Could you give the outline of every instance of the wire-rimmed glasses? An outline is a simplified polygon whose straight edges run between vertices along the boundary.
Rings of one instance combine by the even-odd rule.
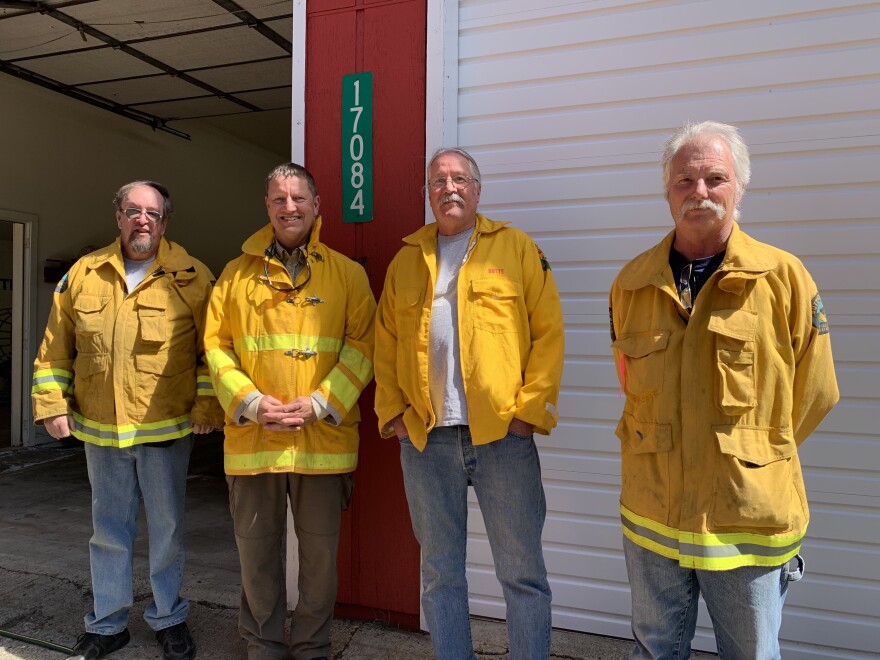
[[[680,302],[687,312],[691,313],[693,306],[693,300],[691,282],[691,278],[693,270],[693,264],[692,262],[685,265],[680,274],[679,279],[679,286],[678,286]]]
[[[312,274],[311,266],[307,255],[303,254],[303,260],[305,264],[306,274],[306,279],[299,285],[289,286],[285,283],[277,284],[272,281],[269,272],[269,263],[272,256],[275,256],[275,250],[273,245],[265,251],[264,262],[264,280],[271,288],[282,293],[293,294],[289,296],[287,302],[295,303],[300,301],[297,294],[307,285],[311,278]]]
[[[157,223],[162,220],[163,216],[160,211],[143,209],[139,208],[131,207],[122,210],[122,212],[128,220],[132,221],[135,220],[143,215],[152,223]]]
[[[462,175],[458,175],[451,177],[436,177],[429,180],[428,185],[431,190],[438,191],[443,189],[446,187],[447,183],[451,181],[456,190],[464,190],[472,183],[477,180],[473,177]]]

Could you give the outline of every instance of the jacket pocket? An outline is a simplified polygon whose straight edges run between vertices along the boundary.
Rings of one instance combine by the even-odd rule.
[[[757,401],[755,381],[754,353],[750,351],[717,350],[718,383],[717,394],[718,407],[727,415],[740,415],[746,413],[757,405]]]
[[[104,310],[111,297],[106,295],[81,294],[74,300],[73,307],[75,313],[76,343],[77,351],[81,353],[95,353],[101,351],[105,320]]]
[[[156,421],[178,416],[190,412],[194,402],[196,385],[195,356],[194,352],[175,352],[161,351],[155,354],[141,354],[135,356],[135,394],[137,414],[141,420],[149,416],[148,421]]]
[[[398,290],[394,303],[394,311],[399,341],[415,341],[422,308],[422,299],[423,287],[406,287]]]
[[[153,344],[160,344],[165,342],[167,335],[167,322],[166,311],[168,304],[168,291],[159,289],[147,289],[138,293],[137,300],[137,312],[141,341]]]
[[[74,373],[79,378],[87,378],[96,374],[107,371],[110,357],[106,354],[98,354],[78,353],[75,359],[74,366]]]
[[[790,530],[792,515],[799,502],[793,483],[792,462],[796,453],[796,444],[791,433],[780,429],[732,426],[727,425],[714,428],[719,450],[715,474],[715,484],[708,524],[711,531],[751,529],[771,531],[777,533]]]
[[[635,513],[648,516],[662,522],[666,520],[669,512],[670,469],[669,464],[672,445],[672,430],[670,424],[664,424],[640,421],[625,411],[616,429],[616,434],[621,444],[622,476],[621,503]]]
[[[753,409],[757,404],[755,376],[755,354],[753,348],[757,329],[758,315],[750,311],[738,309],[713,310],[708,327],[715,335],[717,380],[715,387],[716,406],[725,414],[734,416],[743,414]]]
[[[642,332],[621,334],[613,343],[613,347],[624,355],[625,365],[624,386],[627,394],[636,400],[643,400],[662,392],[665,366],[665,351],[668,344],[669,332],[665,330],[653,330]]]
[[[474,324],[476,328],[496,333],[516,333],[519,329],[518,319],[520,316],[518,310],[524,298],[521,283],[512,280],[494,279],[484,279],[471,281],[471,289],[474,300]]]

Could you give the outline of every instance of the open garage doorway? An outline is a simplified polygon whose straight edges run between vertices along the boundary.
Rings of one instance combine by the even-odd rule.
[[[0,448],[15,446],[28,446],[33,444],[34,435],[31,420],[29,390],[30,361],[33,353],[32,335],[33,327],[29,292],[32,280],[30,247],[34,218],[28,214],[0,210]]]

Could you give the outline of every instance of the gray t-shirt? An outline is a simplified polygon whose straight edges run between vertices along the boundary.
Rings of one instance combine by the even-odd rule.
[[[140,261],[133,260],[123,257],[126,279],[127,290],[129,294],[143,281],[150,270],[152,265],[157,260],[155,255],[148,259]]]
[[[450,236],[438,235],[437,252],[437,279],[434,290],[429,335],[429,394],[437,426],[467,425],[468,413],[461,368],[458,331],[458,295],[457,286],[458,276],[466,254],[473,227],[463,232]]]

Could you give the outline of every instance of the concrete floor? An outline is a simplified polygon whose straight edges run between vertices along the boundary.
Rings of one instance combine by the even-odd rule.
[[[52,444],[41,449],[0,449],[0,629],[71,647],[82,630],[82,616],[90,609],[91,599],[87,544],[91,533],[90,498],[84,455],[78,443]],[[219,660],[247,658],[236,628],[239,591],[239,566],[227,506],[226,485],[219,467],[221,446],[209,441],[193,454],[188,485],[186,529],[188,556],[184,595],[192,601],[188,623],[198,645],[200,660]],[[332,637],[334,659],[385,658],[430,659],[433,655],[427,634],[390,628],[377,623],[342,620],[334,622]],[[150,596],[145,532],[141,529],[136,546],[133,610],[129,625],[132,637],[130,645],[111,656],[119,660],[159,660],[162,653],[141,615]],[[553,658],[610,660],[627,658],[631,643],[627,641],[554,630]],[[507,658],[506,633],[503,623],[475,619],[473,623],[475,649],[480,658]],[[65,654],[0,636],[0,660],[64,658]]]

